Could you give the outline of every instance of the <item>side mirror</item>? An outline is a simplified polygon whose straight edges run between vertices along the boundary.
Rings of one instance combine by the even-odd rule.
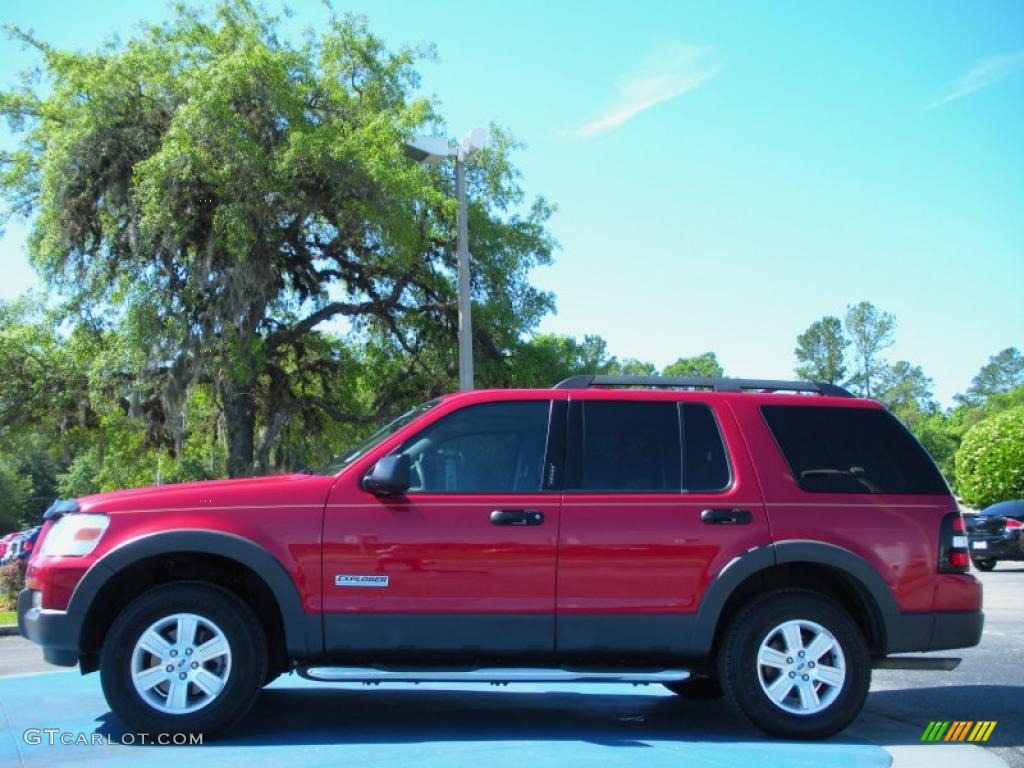
[[[378,496],[386,496],[401,495],[411,486],[411,461],[408,455],[404,454],[386,456],[378,461],[364,477],[362,483],[363,489]]]

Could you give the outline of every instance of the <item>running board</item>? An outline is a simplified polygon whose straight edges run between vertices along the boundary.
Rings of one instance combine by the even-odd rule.
[[[907,657],[894,656],[874,658],[872,665],[874,669],[891,669],[933,671],[951,671],[958,667],[963,659],[956,657]]]
[[[305,678],[327,682],[359,682],[368,683],[391,682],[470,682],[500,684],[517,683],[661,683],[680,682],[690,677],[690,672],[686,670],[674,670],[599,672],[580,670],[533,668],[488,668],[469,670],[391,670],[357,667],[307,667],[299,670]]]

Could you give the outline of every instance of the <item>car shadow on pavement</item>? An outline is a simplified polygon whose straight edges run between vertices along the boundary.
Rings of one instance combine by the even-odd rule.
[[[893,730],[885,743],[894,745],[919,743],[925,727],[932,721],[997,721],[996,725],[985,747],[1024,747],[1024,719],[1020,714],[1024,707],[1024,686],[976,685],[953,685],[928,687],[881,690],[870,692],[865,711],[886,718],[893,722],[915,727]]]
[[[668,695],[592,692],[387,688],[284,687],[265,689],[254,707],[238,726],[215,740],[221,746],[426,743],[443,742],[582,741],[611,747],[646,747],[650,741],[717,743],[777,743],[745,722],[723,701],[691,701]],[[1024,747],[1024,731],[1019,714],[1024,688],[1016,686],[970,685],[874,691],[870,694],[864,713],[849,729],[826,741],[832,744],[863,745],[869,741],[891,745],[918,744],[925,727],[933,720],[996,720],[998,724],[985,746]],[[119,738],[125,730],[110,712],[103,716],[96,732]]]
[[[216,741],[220,746],[273,745],[432,743],[436,742],[582,741],[611,747],[646,747],[648,741],[703,742],[774,742],[747,724],[723,701],[688,701],[674,696],[548,691],[442,690],[370,688],[366,689],[282,688],[266,689],[242,723]],[[829,741],[836,744],[864,745],[864,738],[840,735]],[[107,734],[118,736],[117,722],[109,715]]]

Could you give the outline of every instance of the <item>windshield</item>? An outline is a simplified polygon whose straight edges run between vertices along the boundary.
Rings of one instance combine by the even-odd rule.
[[[371,435],[342,455],[334,459],[325,466],[318,470],[317,474],[328,475],[336,474],[393,434],[425,413],[439,403],[439,398],[419,405],[403,414]]]

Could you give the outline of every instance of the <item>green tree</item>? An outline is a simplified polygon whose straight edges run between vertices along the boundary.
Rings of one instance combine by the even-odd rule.
[[[34,525],[32,511],[33,490],[31,478],[21,473],[6,460],[0,460],[0,536],[10,532],[28,527],[30,523]]]
[[[687,358],[681,357],[664,368],[662,374],[666,376],[689,376],[720,377],[724,376],[724,370],[720,364],[714,352],[706,352],[699,355]]]
[[[901,360],[882,369],[878,378],[876,397],[881,402],[913,430],[920,419],[939,408],[932,395],[932,380],[926,375],[921,367]]]
[[[1024,405],[1000,412],[978,423],[967,432],[957,453],[955,471],[958,489],[963,499],[968,505],[980,508],[999,501],[1024,497]]]
[[[642,376],[653,376],[657,375],[657,368],[653,363],[635,358],[628,358],[620,360],[613,358],[607,367],[607,373],[617,375]]]
[[[580,341],[568,335],[556,334],[538,334],[520,344],[507,360],[510,386],[545,388],[573,375],[608,373],[615,360],[608,354],[606,341],[598,335],[587,335]]]
[[[842,324],[838,317],[826,316],[811,324],[804,332],[797,337],[797,345],[794,351],[798,364],[795,371],[799,379],[837,384],[843,381],[846,375],[845,352],[850,343],[844,334]]]
[[[429,102],[415,98],[417,51],[390,51],[356,17],[335,18],[298,45],[284,39],[275,20],[246,0],[222,0],[211,14],[178,5],[170,22],[145,28],[128,41],[88,53],[61,50],[19,29],[12,34],[40,53],[43,78],[27,76],[20,86],[0,94],[0,112],[22,139],[16,149],[0,154],[0,189],[11,213],[31,218],[30,258],[47,282],[68,300],[68,318],[115,336],[124,387],[134,414],[151,402],[149,429],[178,456],[186,450],[189,400],[196,387],[207,385],[222,416],[227,469],[233,477],[267,467],[295,425],[330,418],[355,422],[450,385],[455,369],[454,203],[451,169],[418,167],[403,154],[403,143],[415,132],[444,130]],[[529,268],[549,261],[554,244],[545,227],[552,209],[544,200],[525,202],[509,157],[515,144],[498,130],[469,173],[471,250],[474,256],[475,347],[484,382],[500,379],[504,360],[553,303],[527,282]],[[389,379],[362,386],[357,404],[337,389],[354,381],[359,355],[324,353],[322,322],[344,318],[367,359],[394,358]]]
[[[845,329],[852,344],[854,356],[854,372],[849,382],[857,394],[870,398],[877,397],[881,381],[885,375],[885,364],[881,353],[893,344],[896,323],[895,318],[891,313],[881,311],[869,302],[863,301],[855,305],[848,306],[845,322]]]
[[[978,371],[966,393],[956,396],[957,402],[966,405],[980,405],[992,396],[1009,391],[1024,384],[1024,356],[1017,348],[1011,347],[1002,350],[989,358],[988,362]]]
[[[78,430],[90,421],[88,366],[89,358],[96,348],[89,342],[87,329],[79,329],[69,337],[57,333],[55,317],[37,308],[37,299],[31,296],[12,303],[0,302],[0,371],[5,372],[0,378],[0,441],[7,447],[20,435],[46,426],[48,437],[59,445],[64,455],[70,455]]]
[[[949,483],[955,486],[955,456],[962,438],[962,432],[957,419],[940,411],[921,414],[909,424],[914,434],[931,456]]]

